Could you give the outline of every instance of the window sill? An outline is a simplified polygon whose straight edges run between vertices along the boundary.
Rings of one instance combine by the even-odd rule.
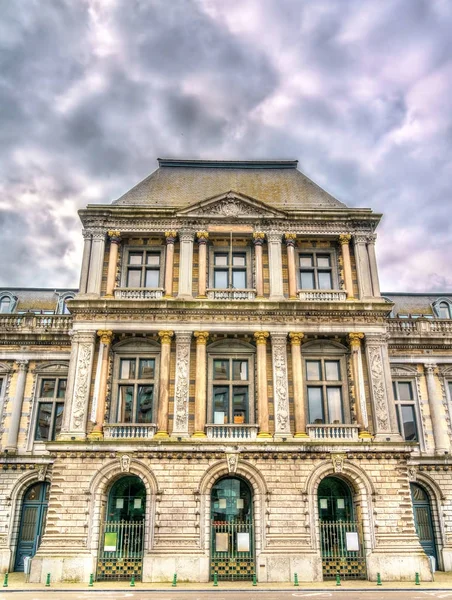
[[[119,423],[113,424],[105,424],[103,429],[104,439],[151,439],[155,434],[157,426],[152,423],[139,424]]]
[[[346,301],[347,295],[345,291],[335,290],[297,290],[298,300],[305,301],[314,301],[329,302]]]
[[[319,440],[328,442],[335,441],[341,442],[345,440],[352,441],[358,441],[359,439],[358,435],[359,431],[358,425],[344,424],[321,424],[317,425],[311,424],[306,427],[310,439],[315,441]]]
[[[141,300],[158,299],[163,298],[164,292],[164,288],[118,288],[114,290],[114,298],[117,299]]]
[[[207,289],[207,298],[210,300],[254,300],[256,296],[256,290],[252,289]]]
[[[223,425],[207,424],[206,431],[208,440],[238,441],[243,440],[255,440],[258,432],[258,426],[254,424],[227,424]]]

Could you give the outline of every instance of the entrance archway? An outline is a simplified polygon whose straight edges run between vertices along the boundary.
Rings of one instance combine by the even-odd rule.
[[[144,484],[138,476],[126,476],[117,480],[111,488],[108,499],[106,520],[102,523],[96,579],[101,580],[129,580],[133,574],[137,580],[141,580],[144,548],[144,530],[146,503],[146,492]]]
[[[366,569],[361,522],[357,518],[353,500],[352,491],[346,482],[340,478],[331,476],[322,480],[318,488],[318,502],[320,539],[323,575],[324,579],[334,579],[338,573],[344,579],[366,579]]]
[[[253,498],[251,489],[245,481],[237,477],[226,477],[217,481],[214,485],[211,492],[211,579],[216,572],[219,580],[251,580],[255,571],[255,547],[253,521]]]
[[[44,529],[46,519],[50,486],[46,481],[32,484],[26,491],[23,500],[20,520],[19,533],[16,552],[14,570],[20,572],[24,572],[24,557],[33,557],[39,547]]]
[[[410,486],[413,508],[416,531],[420,542],[427,556],[433,556],[438,566],[437,550],[433,522],[431,505],[429,496],[425,489],[416,483],[411,483]]]

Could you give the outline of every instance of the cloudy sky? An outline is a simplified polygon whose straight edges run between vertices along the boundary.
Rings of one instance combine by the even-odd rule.
[[[452,0],[147,0],[0,0],[0,212],[1,226],[0,285],[58,287],[77,286],[81,252],[81,229],[76,211],[88,203],[110,203],[155,169],[157,156],[201,158],[298,158],[301,170],[349,206],[365,206],[384,213],[377,246],[382,287],[386,291],[452,291]]]

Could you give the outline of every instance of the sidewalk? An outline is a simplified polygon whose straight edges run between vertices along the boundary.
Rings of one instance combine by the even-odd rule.
[[[390,582],[383,581],[381,587],[374,582],[367,581],[347,580],[341,581],[341,587],[336,586],[336,581],[312,582],[301,582],[298,588],[289,582],[259,583],[254,588],[251,581],[225,582],[219,581],[218,587],[214,587],[212,582],[204,583],[193,583],[179,582],[175,588],[171,582],[165,583],[146,583],[136,582],[134,589],[144,591],[195,591],[218,590],[224,592],[237,590],[250,591],[276,590],[280,591],[297,590],[345,590],[349,589],[360,590],[382,589],[391,590],[406,590],[421,589],[452,590],[452,572],[436,572],[434,582],[422,582],[417,587],[414,582]],[[89,587],[87,583],[53,583],[48,587],[41,583],[26,583],[24,573],[10,573],[8,579],[8,587],[2,587],[4,575],[1,575],[0,586],[1,591],[31,590],[44,589],[51,591],[61,590],[70,591],[89,590],[93,591],[122,590],[130,589],[130,581],[94,582],[93,587]]]

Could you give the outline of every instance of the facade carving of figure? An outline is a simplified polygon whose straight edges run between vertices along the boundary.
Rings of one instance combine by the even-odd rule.
[[[129,456],[127,455],[122,455],[120,458],[120,464],[121,472],[126,473],[130,472],[130,468],[131,460]]]

